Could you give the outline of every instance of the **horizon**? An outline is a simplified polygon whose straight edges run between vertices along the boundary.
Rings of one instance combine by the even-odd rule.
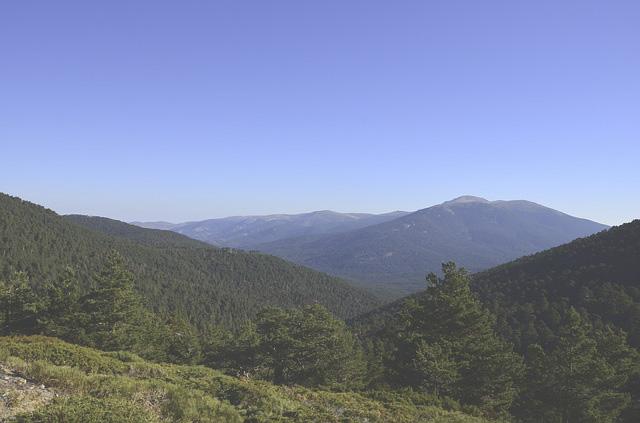
[[[202,221],[220,219],[262,217],[291,216],[327,212],[341,214],[359,214],[380,215],[396,213],[405,213],[410,214],[422,210],[437,206],[466,197],[470,197],[486,201],[490,203],[497,202],[524,201],[533,203],[571,216],[576,218],[588,220],[611,227],[631,222],[637,218],[634,218],[628,221],[612,224],[595,220],[588,217],[573,215],[546,205],[524,199],[487,199],[486,197],[467,194],[456,196],[444,201],[413,210],[406,210],[398,209],[387,211],[378,212],[356,211],[344,211],[328,209],[312,210],[298,212],[288,213],[251,214],[241,215],[228,215],[204,218],[205,219],[194,219],[178,221],[171,221],[159,219],[133,220],[126,220],[115,217],[102,214],[90,214],[75,212],[62,212],[54,209],[46,205],[24,198],[19,195],[8,193],[4,193],[52,210],[61,216],[68,215],[74,215],[105,218],[113,219],[134,225],[139,224],[164,223],[174,225],[179,224],[192,223]]]
[[[69,0],[32,6],[15,2],[0,6],[0,44],[4,60],[0,72],[0,141],[5,159],[0,171],[0,190],[62,213],[97,215],[125,221],[191,221],[232,216],[304,213],[324,209],[376,214],[396,210],[415,211],[470,192],[491,199],[524,199],[582,218],[613,226],[640,217],[640,172],[636,171],[640,148],[640,47],[640,2],[542,2],[520,5],[498,1],[426,4],[417,0],[392,6],[382,2],[302,4],[292,1],[238,3],[185,1],[179,5],[150,1],[97,4]]]

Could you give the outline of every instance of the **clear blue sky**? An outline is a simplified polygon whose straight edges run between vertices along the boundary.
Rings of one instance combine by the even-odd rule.
[[[576,215],[615,225],[640,215],[640,1],[576,1],[263,1],[39,1],[19,0],[0,3],[0,190],[45,205],[61,213],[85,213],[127,220],[187,220],[230,215],[317,210],[360,211],[416,210],[466,193],[494,199],[529,199]]]

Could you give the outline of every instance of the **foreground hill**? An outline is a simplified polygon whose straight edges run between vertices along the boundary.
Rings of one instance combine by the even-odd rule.
[[[150,230],[107,219],[72,216],[66,219],[45,208],[0,193],[0,278],[7,278],[12,271],[27,271],[35,285],[60,275],[66,266],[74,267],[82,284],[91,284],[91,275],[103,266],[106,253],[112,249],[119,251],[127,260],[127,266],[135,275],[138,289],[154,310],[161,312],[176,312],[187,315],[193,323],[201,327],[209,323],[217,323],[233,326],[254,315],[261,308],[268,305],[289,307],[318,302],[342,318],[356,315],[373,307],[378,303],[371,295],[350,286],[339,279],[266,255],[212,247],[171,232]]]
[[[486,420],[428,405],[415,405],[391,394],[337,393],[298,387],[282,387],[246,378],[235,378],[202,366],[185,366],[149,363],[130,353],[122,352],[106,353],[73,345],[51,338],[35,336],[31,337],[0,338],[0,417],[3,421],[12,417],[21,422],[179,422],[370,422],[415,422],[480,423]]]
[[[285,214],[258,216],[238,216],[175,224],[164,222],[133,222],[138,226],[156,229],[168,229],[182,234],[214,245],[239,248],[250,249],[256,245],[294,237],[324,235],[352,230],[388,221],[408,213],[399,211],[383,214],[349,213],[341,213],[325,210],[308,213],[289,215]]]
[[[398,291],[406,293],[422,289],[425,274],[439,270],[441,263],[452,260],[472,271],[478,271],[606,229],[605,225],[574,217],[537,204],[525,201],[490,201],[475,197],[461,197],[454,200],[409,214],[390,221],[356,230],[312,238],[290,239],[259,245],[256,249],[332,274],[364,282],[370,285],[394,286]]]

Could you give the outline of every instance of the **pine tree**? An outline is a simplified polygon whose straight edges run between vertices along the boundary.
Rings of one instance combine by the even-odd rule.
[[[495,318],[481,306],[470,290],[468,274],[451,263],[445,263],[443,267],[443,279],[431,274],[427,277],[428,287],[424,294],[408,301],[401,313],[403,326],[394,336],[396,347],[396,353],[391,365],[397,373],[397,382],[402,385],[408,385],[439,395],[452,397],[466,404],[478,406],[486,415],[495,416],[506,414],[516,394],[516,382],[523,370],[521,359],[512,351],[512,347],[500,339],[495,332]]]
[[[193,364],[199,361],[202,357],[202,348],[196,332],[192,325],[182,316],[175,315],[168,319],[166,323],[166,329],[167,335],[164,341],[167,343],[166,354],[168,362],[183,364]]]
[[[616,422],[629,403],[630,396],[625,390],[631,392],[627,383],[631,377],[638,374],[638,353],[627,345],[625,333],[608,327],[596,331],[574,308],[569,307],[559,328],[558,336],[546,353],[541,346],[536,344],[529,346],[526,357],[527,371],[524,388],[516,414],[526,422],[555,421],[564,423],[583,422]],[[635,420],[625,418],[624,422]]]
[[[62,276],[52,282],[45,283],[43,289],[43,294],[45,305],[44,309],[38,319],[43,334],[67,340],[68,341],[77,342],[84,337],[77,323],[80,316],[80,291],[75,272],[72,268],[66,268]]]
[[[286,310],[275,308],[268,308],[261,311],[256,318],[256,331],[259,340],[258,351],[258,362],[272,370],[271,378],[275,384],[298,384],[312,386],[354,387],[361,384],[365,368],[362,352],[343,322],[335,318],[323,307],[318,304],[300,309]]]
[[[140,325],[146,317],[140,298],[134,290],[134,283],[132,274],[126,270],[121,256],[117,252],[113,252],[108,256],[107,263],[101,272],[95,276],[95,287],[85,296],[81,300],[82,324],[87,337],[87,344],[105,350],[135,350],[134,346],[140,342]]]
[[[45,305],[33,290],[29,284],[28,275],[24,272],[16,272],[11,277],[7,283],[0,281],[0,335],[24,334],[28,335],[38,333],[39,329],[38,321],[38,317]]]

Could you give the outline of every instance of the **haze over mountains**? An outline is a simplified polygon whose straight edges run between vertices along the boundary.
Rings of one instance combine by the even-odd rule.
[[[215,244],[266,252],[309,267],[352,280],[370,287],[404,293],[414,292],[423,288],[424,275],[439,269],[442,262],[453,260],[472,271],[478,271],[601,231],[608,226],[588,220],[574,217],[529,201],[489,201],[481,197],[463,196],[447,202],[411,213],[397,212],[380,215],[338,213],[326,211],[295,215],[283,215],[224,218],[166,226],[166,223],[136,224],[149,227],[164,227],[196,239]]]
[[[171,230],[182,234],[214,245],[246,249],[250,249],[257,245],[270,242],[302,236],[323,235],[348,231],[388,221],[409,214],[409,212],[398,211],[382,214],[352,213],[342,213],[326,210],[300,214],[282,214],[259,216],[236,216],[175,224],[167,222],[132,222],[132,224],[146,228],[153,229]]]

